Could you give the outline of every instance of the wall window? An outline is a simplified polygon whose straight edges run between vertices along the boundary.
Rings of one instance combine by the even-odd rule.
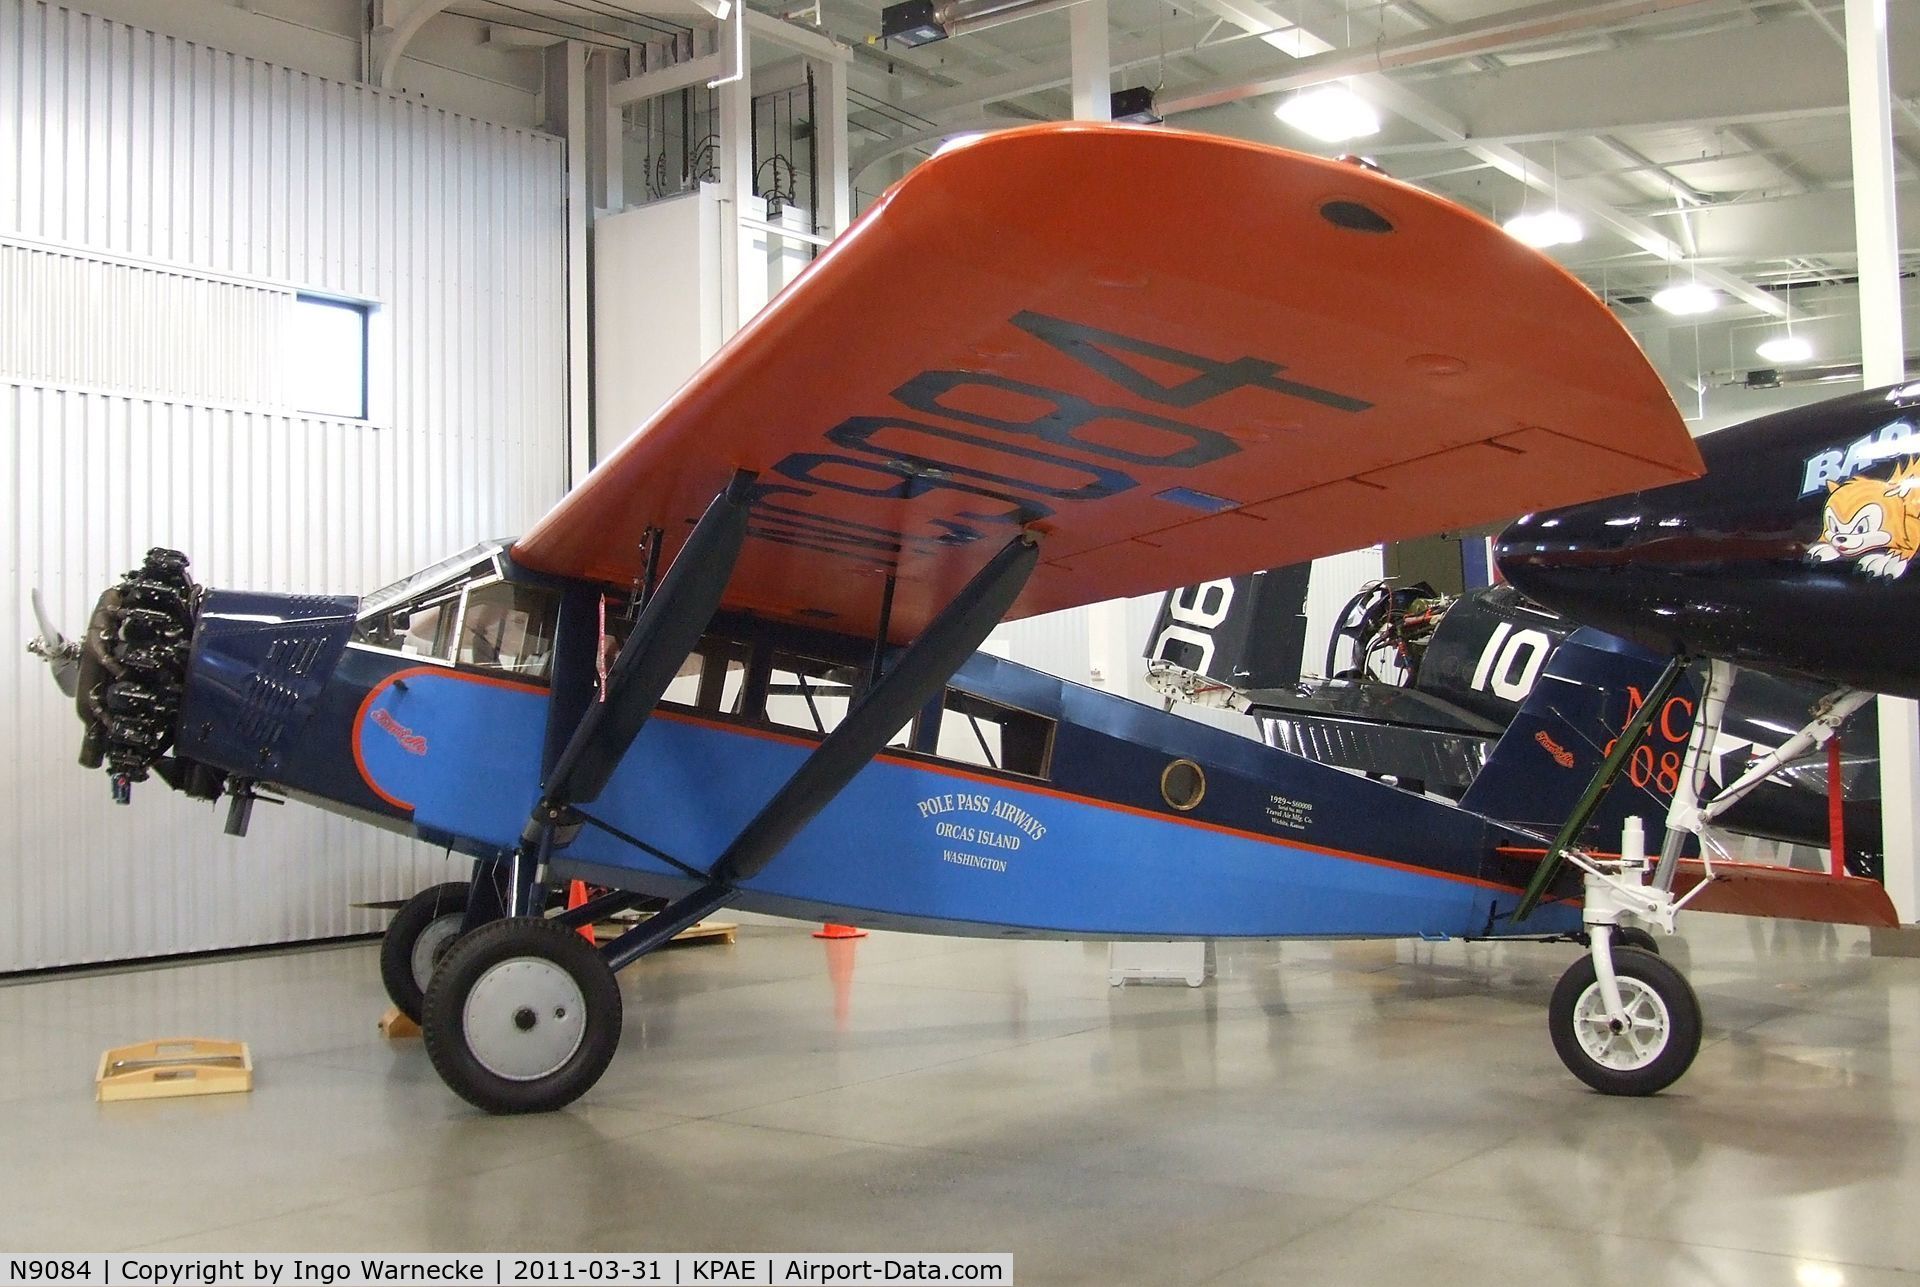
[[[291,403],[298,411],[354,419],[366,419],[368,412],[367,351],[368,305],[304,294],[295,299],[287,386]]]

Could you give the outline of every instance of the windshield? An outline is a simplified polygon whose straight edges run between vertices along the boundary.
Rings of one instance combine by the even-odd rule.
[[[483,561],[491,561],[510,544],[510,538],[495,538],[475,545],[461,552],[415,572],[400,580],[369,593],[361,599],[360,614],[362,619],[375,616],[395,606],[408,601],[434,587],[452,580]]]

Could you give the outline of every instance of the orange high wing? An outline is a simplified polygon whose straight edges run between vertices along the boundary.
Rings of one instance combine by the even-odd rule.
[[[886,572],[898,573],[891,638],[909,640],[1009,538],[1025,527],[1041,534],[1041,561],[1011,615],[1022,616],[1238,573],[1692,477],[1702,463],[1660,379],[1603,304],[1557,265],[1469,211],[1366,169],[1231,140],[1152,127],[1045,125],[992,135],[926,161],[886,195],[514,547],[515,558],[538,570],[625,586],[639,578],[647,528],[662,528],[664,567],[696,517],[738,467],[759,473],[754,523],[724,606],[850,634],[873,631]]]

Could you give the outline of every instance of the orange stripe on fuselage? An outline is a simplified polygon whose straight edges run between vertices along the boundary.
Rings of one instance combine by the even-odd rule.
[[[395,808],[411,812],[415,806],[390,794],[375,782],[366,765],[361,749],[361,734],[374,702],[391,686],[409,677],[430,676],[457,682],[506,688],[548,695],[549,690],[541,686],[434,666],[417,666],[397,671],[383,678],[370,689],[357,709],[350,731],[350,743],[356,769],[366,786],[379,798]]]

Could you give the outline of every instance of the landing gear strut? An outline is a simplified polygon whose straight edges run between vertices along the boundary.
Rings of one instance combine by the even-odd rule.
[[[1697,1054],[1703,1026],[1698,998],[1680,972],[1660,958],[1644,924],[1672,933],[1677,913],[1713,879],[1708,827],[1734,803],[1804,752],[1825,742],[1871,695],[1842,689],[1822,700],[1803,729],[1704,802],[1708,762],[1736,673],[1730,662],[1712,660],[1682,770],[1667,813],[1664,841],[1657,862],[1649,862],[1641,820],[1628,818],[1617,860],[1582,853],[1572,845],[1645,728],[1647,713],[1664,700],[1685,660],[1676,658],[1626,730],[1554,843],[1515,915],[1520,920],[1543,893],[1563,859],[1584,874],[1583,915],[1591,951],[1567,970],[1552,993],[1548,1022],[1555,1050],[1571,1072],[1590,1087],[1611,1095],[1643,1096],[1660,1092],[1684,1074]],[[1673,893],[1677,864],[1689,836],[1698,838],[1706,879],[1682,897]]]

